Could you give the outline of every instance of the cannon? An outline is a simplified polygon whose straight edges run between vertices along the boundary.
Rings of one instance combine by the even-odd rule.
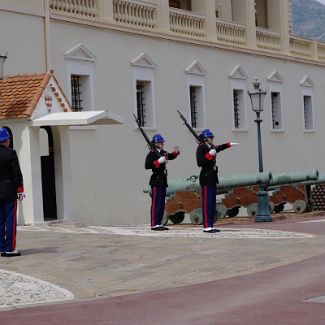
[[[257,201],[256,194],[259,190],[259,186],[265,186],[268,190],[272,191],[282,198],[280,201],[275,201],[276,195],[274,195],[274,200],[270,199],[270,210],[276,212],[284,208],[284,204],[289,201],[283,201],[284,189],[288,194],[288,188],[284,188],[285,184],[294,184],[305,181],[306,185],[318,183],[318,170],[309,172],[301,172],[277,174],[272,175],[272,173],[246,174],[226,176],[219,177],[218,191],[217,194],[225,194],[225,197],[217,205],[217,209],[215,219],[223,218],[227,215],[233,217],[238,214],[240,207],[246,207],[249,216],[254,216],[257,209]],[[186,213],[190,213],[190,218],[193,223],[202,223],[201,204],[198,176],[194,175],[188,178],[182,179],[170,180],[167,190],[167,199],[165,209],[164,224],[170,220],[174,223],[181,223],[184,219]],[[305,211],[304,204],[300,201],[305,201],[309,196],[296,185],[293,185],[295,190],[300,194],[300,198],[296,204],[296,210]],[[148,187],[143,191],[150,194],[150,188]],[[286,194],[287,200],[289,196]]]
[[[273,174],[272,179],[266,187],[267,191],[271,192],[269,203],[270,212],[278,213],[283,211],[285,203],[291,203],[295,212],[302,213],[313,208],[312,207],[310,188],[299,182],[307,182],[314,183],[318,181],[319,175],[317,169],[310,172],[298,172],[278,174]],[[223,205],[227,208],[227,214],[231,217],[235,216],[239,211],[239,207],[247,207],[247,214],[252,217],[256,216],[257,208],[257,199],[256,195],[259,190],[259,186],[253,186],[251,187],[243,187],[235,188],[225,196],[222,201]]]

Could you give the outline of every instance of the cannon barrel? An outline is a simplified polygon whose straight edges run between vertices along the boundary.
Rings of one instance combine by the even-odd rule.
[[[261,185],[270,183],[272,181],[273,177],[271,172],[263,172],[265,173],[249,174],[245,174],[226,176],[220,176],[219,179],[218,190],[224,190],[231,189],[236,187],[240,187],[256,185]]]
[[[268,172],[264,172],[266,173],[248,174],[233,175],[227,176],[223,176],[219,177],[218,194],[225,193],[229,189],[236,187],[248,186],[268,184],[272,179],[272,173]],[[199,183],[198,176],[194,175],[186,179],[174,179],[168,181],[168,187],[166,193],[167,196],[171,196],[177,192],[194,192],[198,191],[199,187]],[[150,193],[151,191],[150,187],[147,187],[144,191],[144,193]]]
[[[273,174],[273,178],[268,185],[272,187],[275,186],[287,184],[291,184],[305,182],[309,182],[309,181],[313,182],[317,181],[319,177],[319,172],[316,170],[314,170],[310,172],[295,172],[289,173]]]
[[[311,180],[303,182],[303,184],[308,185],[315,185],[325,183],[325,174],[320,174],[317,180]]]
[[[227,191],[237,187],[241,187],[259,185],[265,185],[269,190],[276,189],[279,185],[310,182],[310,184],[316,184],[320,179],[318,178],[319,174],[317,170],[314,170],[310,172],[293,172],[289,173],[273,174],[270,172],[251,174],[245,174],[222,176],[219,177],[218,194],[226,193]],[[199,188],[199,181],[198,176],[194,175],[184,179],[173,179],[168,181],[168,186],[166,194],[167,196],[171,196],[178,192],[197,192]],[[144,193],[150,193],[152,189],[148,186],[144,191]],[[325,182],[325,173],[322,177],[322,182]]]

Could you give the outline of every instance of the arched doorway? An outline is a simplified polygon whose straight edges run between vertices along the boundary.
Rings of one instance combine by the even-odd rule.
[[[57,205],[56,198],[55,175],[54,152],[53,134],[50,126],[41,126],[39,133],[40,144],[41,160],[41,167],[42,187],[43,205],[44,221],[55,220],[57,219]]]

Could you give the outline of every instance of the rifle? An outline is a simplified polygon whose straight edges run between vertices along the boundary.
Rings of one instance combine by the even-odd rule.
[[[203,142],[203,140],[196,132],[187,121],[185,117],[181,114],[181,113],[177,108],[177,112],[178,112],[180,117],[183,121],[185,125],[189,130],[195,138],[197,142],[198,144],[199,142],[199,144]]]
[[[134,113],[133,115],[140,131],[146,141],[149,148],[149,149],[154,150],[155,150],[155,147],[152,141],[151,142],[147,135],[143,129],[139,120],[135,115]]]

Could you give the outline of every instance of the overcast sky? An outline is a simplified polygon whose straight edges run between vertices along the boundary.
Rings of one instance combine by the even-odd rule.
[[[325,0],[315,0],[317,1],[325,5]]]

